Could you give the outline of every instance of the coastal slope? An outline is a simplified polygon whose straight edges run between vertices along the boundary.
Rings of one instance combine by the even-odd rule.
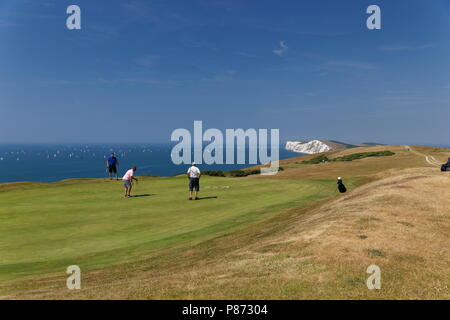
[[[7,262],[0,265],[0,296],[5,299],[26,298],[55,299],[368,299],[449,299],[450,175],[440,172],[438,162],[444,163],[450,155],[450,149],[412,146],[375,146],[330,151],[325,154],[330,161],[316,163],[310,162],[316,155],[303,156],[280,161],[284,170],[275,176],[253,176],[241,178],[206,178],[202,183],[205,200],[191,203],[184,199],[186,180],[181,178],[146,178],[136,191],[143,197],[131,199],[116,199],[115,192],[121,192],[120,186],[101,179],[40,185],[14,185],[1,187],[0,199],[8,204],[8,210],[0,210],[0,228],[4,239],[0,251]],[[79,264],[83,271],[82,291],[67,291],[65,267],[72,264]],[[382,271],[382,290],[369,290],[366,285],[367,267],[377,265]],[[337,193],[335,178],[342,175],[348,191],[345,195]],[[355,153],[377,155],[363,158],[354,158]],[[394,155],[386,156],[384,151],[390,151]],[[436,164],[426,160],[435,159]]]

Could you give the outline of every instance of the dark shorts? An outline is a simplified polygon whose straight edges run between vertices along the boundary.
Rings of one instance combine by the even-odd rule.
[[[116,174],[117,172],[117,170],[116,165],[112,165],[114,166],[109,166],[108,169],[109,173],[113,173]]]
[[[190,178],[189,181],[189,191],[196,191],[198,192],[200,188],[199,183],[199,178]]]

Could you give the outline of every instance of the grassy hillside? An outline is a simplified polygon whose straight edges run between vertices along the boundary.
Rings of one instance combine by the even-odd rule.
[[[345,162],[302,164],[314,155],[281,161],[285,170],[273,177],[255,176],[240,178],[202,177],[202,201],[186,201],[186,177],[142,179],[135,192],[139,197],[123,199],[120,182],[99,179],[71,181],[47,184],[4,184],[0,188],[0,234],[0,280],[0,295],[4,298],[139,298],[292,299],[307,298],[449,298],[449,290],[450,176],[440,173],[437,166],[426,161],[426,155],[443,162],[450,156],[449,149],[395,146],[377,146],[330,152],[325,155],[331,159],[363,152],[393,151],[395,155],[388,157],[374,157]],[[365,286],[366,269],[371,263],[382,267],[383,289],[375,292]],[[78,264],[82,270],[82,290],[74,292],[65,288],[66,266]],[[335,183],[336,176],[342,176],[349,190],[344,196],[337,193]]]

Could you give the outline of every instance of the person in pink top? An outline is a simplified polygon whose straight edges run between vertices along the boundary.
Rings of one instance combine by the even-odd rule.
[[[125,197],[129,198],[130,197],[131,197],[132,184],[133,180],[138,181],[138,179],[133,176],[137,169],[138,168],[134,167],[132,169],[128,170],[125,174],[122,179],[124,184],[125,190]]]

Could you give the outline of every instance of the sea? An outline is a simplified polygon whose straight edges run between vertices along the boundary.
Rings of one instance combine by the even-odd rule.
[[[29,181],[36,182],[50,182],[78,178],[99,178],[108,176],[106,169],[106,160],[112,152],[116,153],[119,163],[119,178],[123,175],[125,171],[134,166],[138,167],[137,175],[172,176],[186,172],[189,166],[188,164],[175,165],[171,158],[172,144],[157,144],[153,143],[129,144],[35,144],[31,145],[19,144],[0,144],[0,183]],[[218,170],[227,171],[254,166],[251,164],[215,164],[211,165],[201,164],[198,166],[202,170]],[[302,155],[280,148],[279,154],[281,160]],[[249,148],[246,148],[246,163],[248,163]]]

